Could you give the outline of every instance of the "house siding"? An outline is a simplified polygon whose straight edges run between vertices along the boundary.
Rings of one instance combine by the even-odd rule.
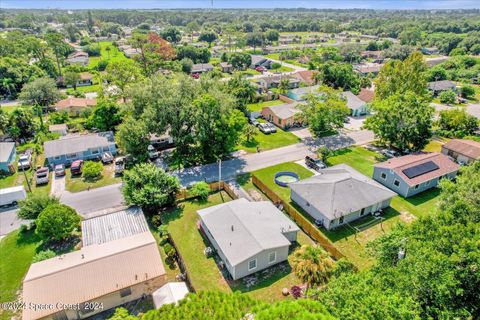
[[[442,148],[441,153],[450,157],[451,157],[460,163],[469,164],[475,161],[476,159],[469,157],[454,151],[449,149],[444,146],[442,146]]]
[[[0,171],[10,172],[10,168],[11,166],[15,166],[16,156],[16,149],[17,148],[13,147],[9,156],[9,157],[6,162],[0,162]]]
[[[234,274],[232,274],[233,279],[236,280],[265,269],[284,261],[286,261],[288,257],[289,246],[282,247],[272,249],[265,250],[250,258],[240,263],[234,267]],[[254,259],[258,260],[256,269],[248,270],[248,266],[249,262]],[[268,259],[271,252],[276,252],[276,259],[274,263],[269,263]]]
[[[98,147],[99,151],[98,153],[93,153],[94,149],[90,149],[82,152],[77,152],[75,157],[69,157],[68,159],[66,154],[55,157],[49,157],[47,158],[49,165],[55,165],[59,164],[70,165],[73,161],[80,160],[94,160],[99,158],[103,152],[110,151],[112,155],[116,155],[117,151],[115,145],[116,144],[111,143],[113,144]]]

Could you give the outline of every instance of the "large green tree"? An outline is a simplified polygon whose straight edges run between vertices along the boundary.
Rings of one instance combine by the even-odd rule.
[[[55,81],[49,78],[38,78],[31,82],[26,84],[22,89],[19,99],[21,100],[26,104],[41,105],[39,106],[46,107],[51,105],[60,99],[60,93],[56,86]]]
[[[45,195],[41,193],[30,193],[27,198],[19,203],[20,208],[17,214],[20,218],[25,219],[36,219],[43,210],[47,207],[52,204],[59,204],[59,199]]]
[[[119,126],[117,131],[116,138],[118,144],[121,150],[126,153],[129,154],[139,161],[144,161],[148,159],[147,148],[150,142],[148,132],[147,126],[144,121],[135,119],[131,117],[127,117]]]
[[[351,64],[343,63],[336,63],[329,61],[329,62],[322,64],[318,66],[318,72],[315,79],[319,82],[332,87],[336,89],[342,89],[345,91],[351,91],[355,94],[358,94],[360,90],[360,78],[357,73],[355,73]]]
[[[93,111],[88,120],[88,126],[96,128],[102,131],[106,131],[113,130],[121,123],[122,119],[120,108],[117,103],[111,101],[103,100],[98,103],[96,107]]]
[[[36,233],[45,241],[55,241],[61,240],[71,235],[74,230],[80,225],[80,217],[73,208],[62,204],[50,204],[41,212],[36,220]]]
[[[105,71],[107,80],[116,87],[116,91],[113,96],[119,97],[125,100],[126,90],[127,86],[138,81],[141,77],[140,69],[136,65],[133,61],[129,60],[117,60],[109,62],[109,63]]]
[[[156,167],[154,164],[145,163],[135,165],[131,170],[127,170],[124,174],[122,192],[127,203],[130,204],[137,205],[151,212],[154,212],[161,208],[174,203],[176,194],[180,187],[179,180],[175,177],[170,175],[161,169]]]

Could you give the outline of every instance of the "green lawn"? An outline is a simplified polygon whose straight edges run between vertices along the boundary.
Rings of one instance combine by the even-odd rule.
[[[18,301],[17,297],[17,293],[21,286],[24,277],[31,263],[32,259],[36,252],[37,247],[42,243],[32,230],[21,234],[19,231],[14,231],[3,238],[0,242],[0,302]],[[0,319],[4,320],[11,319],[13,315],[12,313],[4,311],[0,313]]]
[[[257,103],[247,105],[247,109],[251,112],[261,112],[264,107],[279,105],[285,103],[280,100],[272,100],[270,101],[265,101]]]
[[[274,73],[281,73],[290,72],[294,71],[294,69],[286,66],[284,65],[283,64],[280,68],[276,69],[271,69],[270,71]]]
[[[352,147],[334,151],[333,155],[328,158],[327,163],[330,167],[331,166],[339,164],[344,163],[354,168],[363,174],[369,177],[373,176],[373,167],[374,163],[379,162],[386,160],[383,156],[375,152],[366,149],[362,147]]]
[[[102,60],[111,61],[115,61],[120,60],[120,61],[129,59],[117,48],[118,47],[113,46],[113,43],[109,41],[105,41],[101,42],[97,42],[100,47],[100,51],[101,55],[100,57],[90,57],[89,60],[88,68],[93,69],[97,66],[99,61]],[[107,50],[107,48],[110,48],[110,51]]]
[[[74,176],[73,178],[69,169],[66,170],[66,190],[72,192],[79,192],[91,189],[102,187],[113,184],[121,183],[121,177],[114,175],[114,164],[103,165],[102,178],[92,182],[86,181],[80,176]]]
[[[241,149],[251,153],[257,152],[257,147],[262,151],[278,148],[286,146],[300,142],[300,138],[289,132],[281,129],[277,127],[277,132],[269,134],[268,135],[258,131],[253,140],[247,142],[244,138],[237,147],[237,149]]]
[[[97,92],[101,89],[101,85],[99,84],[92,84],[94,85],[86,86],[79,86],[77,87],[77,91],[84,93]],[[67,94],[73,94],[74,90],[73,88],[69,88],[68,90],[67,88]]]

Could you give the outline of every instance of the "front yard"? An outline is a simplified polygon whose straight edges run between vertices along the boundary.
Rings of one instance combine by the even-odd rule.
[[[279,105],[284,104],[282,101],[277,99],[278,100],[265,101],[252,104],[248,104],[247,107],[248,111],[253,112],[261,112],[264,107]]]
[[[109,164],[105,166],[104,164],[101,178],[93,181],[88,181],[84,179],[80,176],[72,176],[70,170],[71,169],[66,169],[66,181],[65,190],[72,192],[79,192],[91,189],[102,187],[113,184],[121,183],[121,177],[115,176],[114,171],[114,164]]]
[[[253,153],[257,152],[257,148],[262,151],[279,148],[300,142],[300,138],[299,138],[290,132],[283,130],[277,127],[277,132],[269,134],[265,134],[257,130],[258,131],[251,141],[247,141],[244,137],[237,147],[237,149],[245,150],[246,152]]]
[[[197,226],[198,219],[197,210],[233,200],[224,192],[212,194],[207,201],[191,200],[179,203],[177,208],[163,213],[163,222],[168,225],[168,230],[175,243],[184,262],[193,287],[196,291],[207,290],[218,290],[226,292],[239,291],[268,302],[272,302],[283,298],[281,291],[284,287],[289,288],[299,282],[291,272],[291,268],[288,262],[281,263],[274,267],[236,281],[226,280],[213,257],[205,258],[204,249],[209,245],[208,240],[203,238]],[[312,240],[303,233],[299,231],[297,245],[308,244],[313,244]]]

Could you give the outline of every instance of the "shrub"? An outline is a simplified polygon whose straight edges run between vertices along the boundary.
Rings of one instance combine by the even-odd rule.
[[[469,85],[463,85],[460,90],[460,93],[463,98],[473,98],[475,95],[475,90],[473,86]]]
[[[202,181],[194,184],[191,190],[191,192],[194,196],[198,197],[202,200],[207,200],[210,192],[211,191],[209,185],[205,182]]]
[[[19,205],[20,209],[18,213],[18,216],[23,219],[30,220],[36,219],[43,210],[50,205],[55,204],[59,204],[59,200],[56,198],[50,197],[47,195],[35,193],[31,193],[24,201],[20,201]]]
[[[455,103],[456,99],[456,94],[455,92],[451,90],[446,90],[448,91],[443,91],[439,94],[439,98],[440,102],[444,103],[449,104]]]
[[[40,262],[41,261],[52,258],[56,256],[56,253],[53,251],[49,249],[47,250],[38,252],[33,258],[32,261],[32,263]]]
[[[276,62],[271,65],[271,69],[275,69],[273,70],[279,69],[281,68],[281,64]]]
[[[105,69],[106,69],[108,65],[108,61],[106,60],[100,60],[97,65],[96,68],[99,71],[105,71]]]
[[[88,161],[84,164],[82,175],[82,177],[86,180],[95,180],[101,178],[103,167],[103,166],[100,162]]]
[[[173,258],[176,253],[176,251],[174,247],[169,243],[167,243],[163,246],[166,256],[167,254],[167,258]]]
[[[60,240],[65,238],[70,235],[79,224],[81,219],[74,209],[68,206],[60,204],[52,204],[48,206],[41,212],[36,221],[37,228],[36,229],[36,233],[45,241]]]

